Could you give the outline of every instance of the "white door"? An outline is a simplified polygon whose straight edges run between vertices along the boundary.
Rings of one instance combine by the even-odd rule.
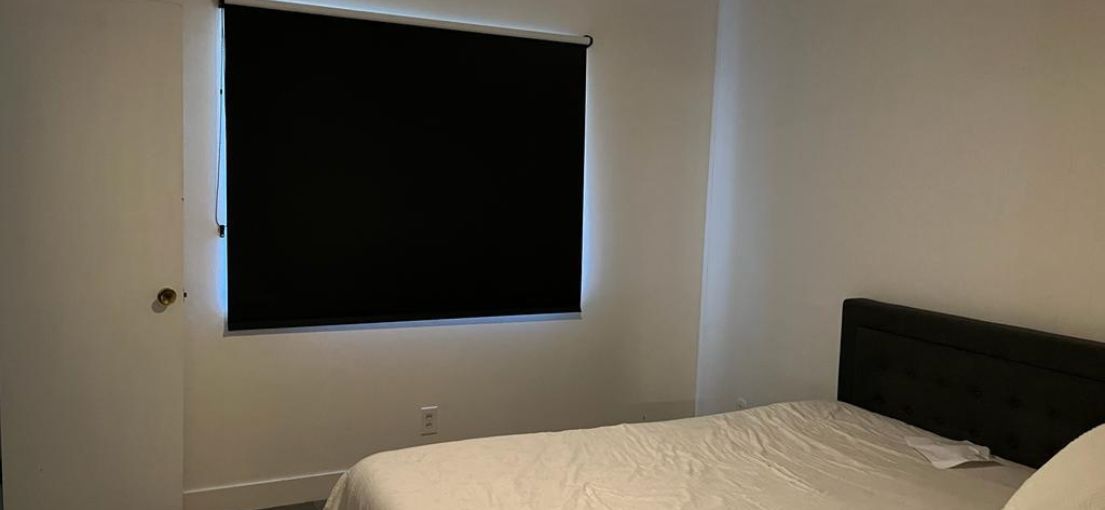
[[[162,286],[178,290],[182,277],[182,6],[161,1],[137,0],[0,0],[0,426],[5,506],[8,510],[179,510],[182,496],[182,301],[162,308],[154,299]]]

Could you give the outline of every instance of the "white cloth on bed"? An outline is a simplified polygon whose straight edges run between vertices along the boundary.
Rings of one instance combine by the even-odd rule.
[[[955,441],[927,436],[910,436],[905,438],[907,444],[923,456],[935,467],[941,469],[948,469],[972,462],[991,462],[992,458],[989,448],[966,441]]]
[[[628,424],[594,429],[495,437],[423,446],[371,455],[340,478],[325,509],[329,510],[654,509],[844,510],[999,509],[1033,470],[1001,459],[995,465],[947,470],[937,469],[904,442],[907,436],[937,437],[928,432],[847,404],[828,401],[810,401],[766,406],[733,413],[655,423]]]

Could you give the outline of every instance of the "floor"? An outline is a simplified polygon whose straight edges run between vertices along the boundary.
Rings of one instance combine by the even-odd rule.
[[[270,508],[265,510],[322,510],[325,501],[319,501],[317,502],[312,502],[304,503],[293,505]]]

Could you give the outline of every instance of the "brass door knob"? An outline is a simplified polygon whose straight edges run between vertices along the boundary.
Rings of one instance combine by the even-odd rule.
[[[176,291],[170,288],[163,288],[158,292],[157,297],[157,302],[164,306],[168,306],[172,304],[176,301],[177,295]]]

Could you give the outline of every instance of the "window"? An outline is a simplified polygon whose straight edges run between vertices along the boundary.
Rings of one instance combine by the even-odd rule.
[[[228,324],[229,330],[547,313],[580,312],[586,45],[231,5],[224,7],[227,196]]]

